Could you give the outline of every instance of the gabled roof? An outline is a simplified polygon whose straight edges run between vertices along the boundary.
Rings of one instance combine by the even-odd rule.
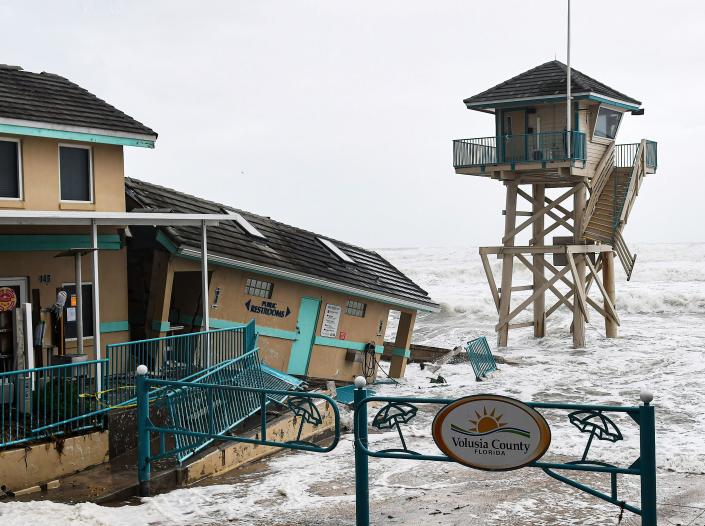
[[[512,101],[532,100],[566,95],[566,88],[567,66],[559,61],[553,60],[522,73],[487,90],[464,100],[468,108],[490,107]],[[622,93],[576,70],[571,67],[571,91],[574,96],[590,94],[616,100],[634,106],[640,106],[641,102]]]
[[[57,125],[78,128],[102,130],[127,133],[156,138],[156,132],[76,84],[61,76],[47,72],[37,73],[26,71],[17,66],[0,65],[0,118]]]
[[[234,221],[226,221],[208,229],[208,258],[246,270],[319,285],[333,284],[330,288],[387,303],[422,310],[438,311],[438,306],[427,293],[376,252],[320,235],[264,217],[153,184],[130,178],[125,178],[128,209],[142,208],[165,210],[181,213],[222,213],[226,211],[238,212],[267,239],[250,235]],[[165,227],[162,231],[173,244],[173,251],[186,255],[200,250],[201,232],[199,227]],[[321,243],[319,237],[332,241],[341,251],[354,260],[354,265],[343,261]]]

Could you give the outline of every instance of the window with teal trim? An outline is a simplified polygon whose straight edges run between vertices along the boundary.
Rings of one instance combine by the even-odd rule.
[[[273,290],[273,283],[250,278],[246,282],[245,293],[252,296],[256,296],[261,297],[267,299],[271,299]]]
[[[364,317],[366,310],[366,303],[359,302],[352,300],[348,300],[347,307],[346,311],[348,315],[359,317]]]

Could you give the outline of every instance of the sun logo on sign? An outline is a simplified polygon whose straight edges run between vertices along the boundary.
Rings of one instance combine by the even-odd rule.
[[[478,433],[485,433],[499,429],[505,426],[507,424],[501,421],[502,415],[495,415],[495,408],[488,414],[486,407],[483,406],[483,413],[481,414],[475,410],[475,413],[477,420],[470,419],[470,421],[475,427],[474,431]]]

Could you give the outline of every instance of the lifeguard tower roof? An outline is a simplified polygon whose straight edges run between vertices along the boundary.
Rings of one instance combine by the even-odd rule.
[[[558,60],[552,60],[522,73],[487,90],[463,100],[468,109],[494,112],[494,108],[501,107],[514,106],[525,103],[557,102],[566,96],[566,78],[567,66]],[[576,70],[571,68],[571,93],[574,100],[586,99],[613,105],[632,111],[639,110],[641,102],[618,91]]]

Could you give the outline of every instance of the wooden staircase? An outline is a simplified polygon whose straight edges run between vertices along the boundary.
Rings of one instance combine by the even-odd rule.
[[[646,172],[645,156],[647,141],[642,140],[638,147],[634,156],[633,165],[628,167],[615,167],[614,143],[607,149],[596,169],[596,175],[591,182],[591,194],[585,211],[582,235],[583,239],[612,245],[627,275],[627,280],[630,279],[636,258],[628,248],[622,234],[624,228]]]

